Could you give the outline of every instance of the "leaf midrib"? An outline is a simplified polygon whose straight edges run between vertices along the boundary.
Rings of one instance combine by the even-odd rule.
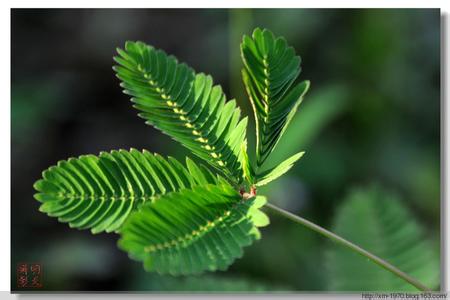
[[[156,91],[167,106],[182,121],[184,121],[185,127],[189,129],[192,129],[191,133],[194,138],[193,140],[199,144],[202,148],[206,150],[209,155],[223,172],[230,177],[231,173],[226,166],[225,162],[221,159],[222,153],[214,151],[216,150],[215,145],[210,144],[209,140],[207,135],[205,135],[203,130],[198,132],[197,127],[199,127],[188,118],[185,116],[190,113],[183,110],[184,105],[179,105],[176,100],[173,99],[173,95],[171,95],[172,90],[168,90],[167,95],[165,90],[157,80],[153,80],[149,74],[143,69],[138,69],[138,71],[144,79],[150,79],[147,83]]]
[[[152,201],[156,200],[160,195],[143,195],[139,196],[133,195],[132,194],[119,196],[95,195],[81,195],[67,194],[61,193],[56,195],[72,200],[77,199],[83,201],[102,201],[106,200],[121,201],[135,201],[136,199],[140,199],[144,201],[144,202],[149,200]]]
[[[186,247],[192,244],[197,240],[201,238],[206,234],[213,230],[222,223],[232,216],[233,212],[237,207],[239,205],[243,204],[245,200],[244,199],[240,201],[233,204],[230,209],[228,209],[220,215],[215,217],[212,221],[208,221],[206,224],[199,227],[191,232],[187,234],[182,237],[161,243],[152,244],[144,247],[144,251],[147,253],[152,253],[158,251],[166,250],[171,248],[175,248],[179,246]]]

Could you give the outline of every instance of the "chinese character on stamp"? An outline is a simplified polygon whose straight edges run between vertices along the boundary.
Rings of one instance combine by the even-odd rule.
[[[17,288],[42,288],[42,268],[41,264],[37,263],[18,263],[16,268],[17,282]]]

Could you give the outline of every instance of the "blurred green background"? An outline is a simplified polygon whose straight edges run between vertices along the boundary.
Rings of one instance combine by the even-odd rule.
[[[111,234],[92,235],[89,231],[74,230],[39,212],[32,185],[46,168],[61,159],[106,150],[134,147],[183,158],[187,151],[139,119],[111,69],[116,47],[123,47],[125,40],[141,40],[174,55],[198,71],[211,74],[217,83],[221,84],[229,99],[236,98],[245,115],[253,116],[241,79],[239,45],[242,34],[250,34],[255,26],[265,27],[286,38],[302,58],[301,80],[310,79],[312,86],[299,111],[271,158],[272,165],[301,150],[307,153],[287,175],[259,191],[276,204],[350,238],[408,271],[435,289],[439,288],[440,222],[440,12],[436,9],[367,10],[303,9],[217,9],[62,10],[12,9],[12,18],[12,166],[12,244],[11,289],[16,290],[15,271],[17,262],[38,262],[42,264],[44,290],[67,290],[232,291],[294,291],[404,289],[388,277],[375,283],[351,281],[351,274],[358,274],[358,278],[385,278],[386,272],[357,256],[346,257],[348,251],[297,225],[271,214],[271,226],[262,229],[263,239],[245,250],[245,256],[234,263],[228,271],[195,278],[174,278],[145,273],[140,263],[132,261],[115,246],[118,236]],[[249,140],[254,141],[253,131],[249,130]],[[421,249],[409,252],[418,243]]]

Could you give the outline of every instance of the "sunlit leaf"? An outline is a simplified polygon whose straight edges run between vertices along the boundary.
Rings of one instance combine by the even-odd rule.
[[[35,183],[34,187],[39,193],[35,194],[35,198],[42,203],[39,210],[52,217],[57,217],[60,222],[68,223],[72,227],[80,229],[90,229],[94,233],[115,231],[119,228],[130,213],[144,203],[154,201],[166,193],[192,187],[201,184],[216,183],[216,178],[205,169],[187,159],[188,169],[172,157],[165,158],[157,154],[131,149],[130,151],[120,150],[109,153],[103,152],[98,156],[86,155],[57,162],[57,166],[53,166],[43,172],[43,178]]]
[[[300,159],[303,156],[304,152],[300,152],[296,154],[287,159],[280,164],[273,168],[268,170],[268,171],[262,173],[258,176],[258,180],[256,184],[256,186],[261,186],[266,184],[276,179],[281,176],[287,172],[293,167],[294,163]]]
[[[259,209],[266,202],[263,197],[245,199],[227,183],[222,184],[198,186],[166,194],[157,201],[148,203],[139,210],[131,215],[120,231],[119,247],[128,252],[131,258],[143,261],[146,271],[156,271],[162,274],[180,275],[185,274],[197,274],[205,271],[226,270],[235,259],[243,256],[242,248],[251,244],[261,237],[257,226],[267,225],[267,221],[262,220]]]
[[[213,84],[212,77],[203,73],[195,74],[193,70],[184,63],[179,63],[176,58],[141,42],[127,42],[124,50],[118,49],[119,56],[115,57],[115,61],[120,65],[114,67],[125,93],[130,95],[135,108],[142,112],[138,115],[145,119],[147,123],[159,129],[189,149],[196,155],[224,173],[230,180],[238,183],[243,180],[241,144],[245,141],[247,122],[247,118],[240,120],[240,110],[236,105],[235,100],[227,101],[221,87]]]
[[[273,150],[286,129],[309,88],[309,81],[304,81],[291,88],[300,73],[300,57],[295,55],[294,49],[288,45],[284,37],[276,37],[267,29],[262,30],[258,28],[253,31],[252,37],[244,36],[241,45],[241,54],[244,64],[242,72],[243,78],[255,115],[257,146],[256,144],[257,169],[261,166]]]

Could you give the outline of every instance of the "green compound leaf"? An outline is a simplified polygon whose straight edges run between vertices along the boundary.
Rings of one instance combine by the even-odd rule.
[[[334,224],[333,231],[338,234],[377,255],[423,283],[433,289],[437,288],[439,284],[439,249],[433,249],[431,243],[425,236],[424,229],[416,222],[414,217],[402,204],[396,196],[374,187],[373,189],[353,191],[339,209]],[[336,291],[417,291],[415,287],[357,254],[339,246],[332,245],[327,254],[326,259],[330,281],[329,290]]]
[[[267,29],[262,30],[258,28],[253,31],[252,37],[244,36],[241,46],[241,54],[244,64],[242,72],[244,82],[255,114],[257,145],[257,169],[263,164],[280,139],[295,113],[310,85],[309,81],[304,81],[290,88],[300,73],[300,57],[295,55],[294,49],[288,46],[284,38],[275,36]]]
[[[192,151],[196,155],[205,160],[217,169],[223,172],[228,179],[237,184],[243,180],[241,144],[245,141],[247,118],[240,120],[240,109],[236,107],[235,99],[227,102],[220,86],[214,85],[211,76],[203,74],[197,74],[185,64],[179,64],[176,58],[141,42],[127,42],[124,50],[118,49],[119,56],[114,58],[119,65],[114,67],[125,93],[131,95],[135,108],[142,112],[138,115],[145,119],[147,123],[157,128]]]
[[[260,196],[246,200],[225,181],[217,185],[203,185],[166,194],[157,201],[143,205],[141,209],[132,214],[120,230],[121,238],[118,244],[120,248],[128,252],[131,259],[143,261],[146,271],[155,271],[161,274],[181,275],[201,273],[205,271],[225,270],[237,258],[242,257],[243,252],[242,248],[251,244],[261,236],[257,226],[263,226],[268,224],[268,220],[261,216],[262,212],[257,209],[265,204],[265,198]]]
[[[159,197],[167,193],[199,185],[218,182],[217,178],[203,166],[197,166],[194,162],[187,158],[187,168],[172,157],[164,158],[157,154],[131,149],[130,151],[120,150],[109,153],[103,152],[98,156],[86,155],[57,162],[57,166],[53,166],[43,172],[43,179],[38,180],[34,186],[39,193],[35,194],[35,198],[42,203],[39,210],[52,217],[57,217],[60,222],[69,223],[70,227],[81,229],[91,229],[92,233],[116,231],[132,211],[144,203],[154,201]]]
[[[300,152],[296,154],[287,159],[280,164],[273,168],[267,171],[260,174],[258,182],[257,181],[256,186],[261,186],[266,184],[276,179],[281,176],[287,172],[293,167],[294,163],[300,159],[303,156],[304,152]]]

